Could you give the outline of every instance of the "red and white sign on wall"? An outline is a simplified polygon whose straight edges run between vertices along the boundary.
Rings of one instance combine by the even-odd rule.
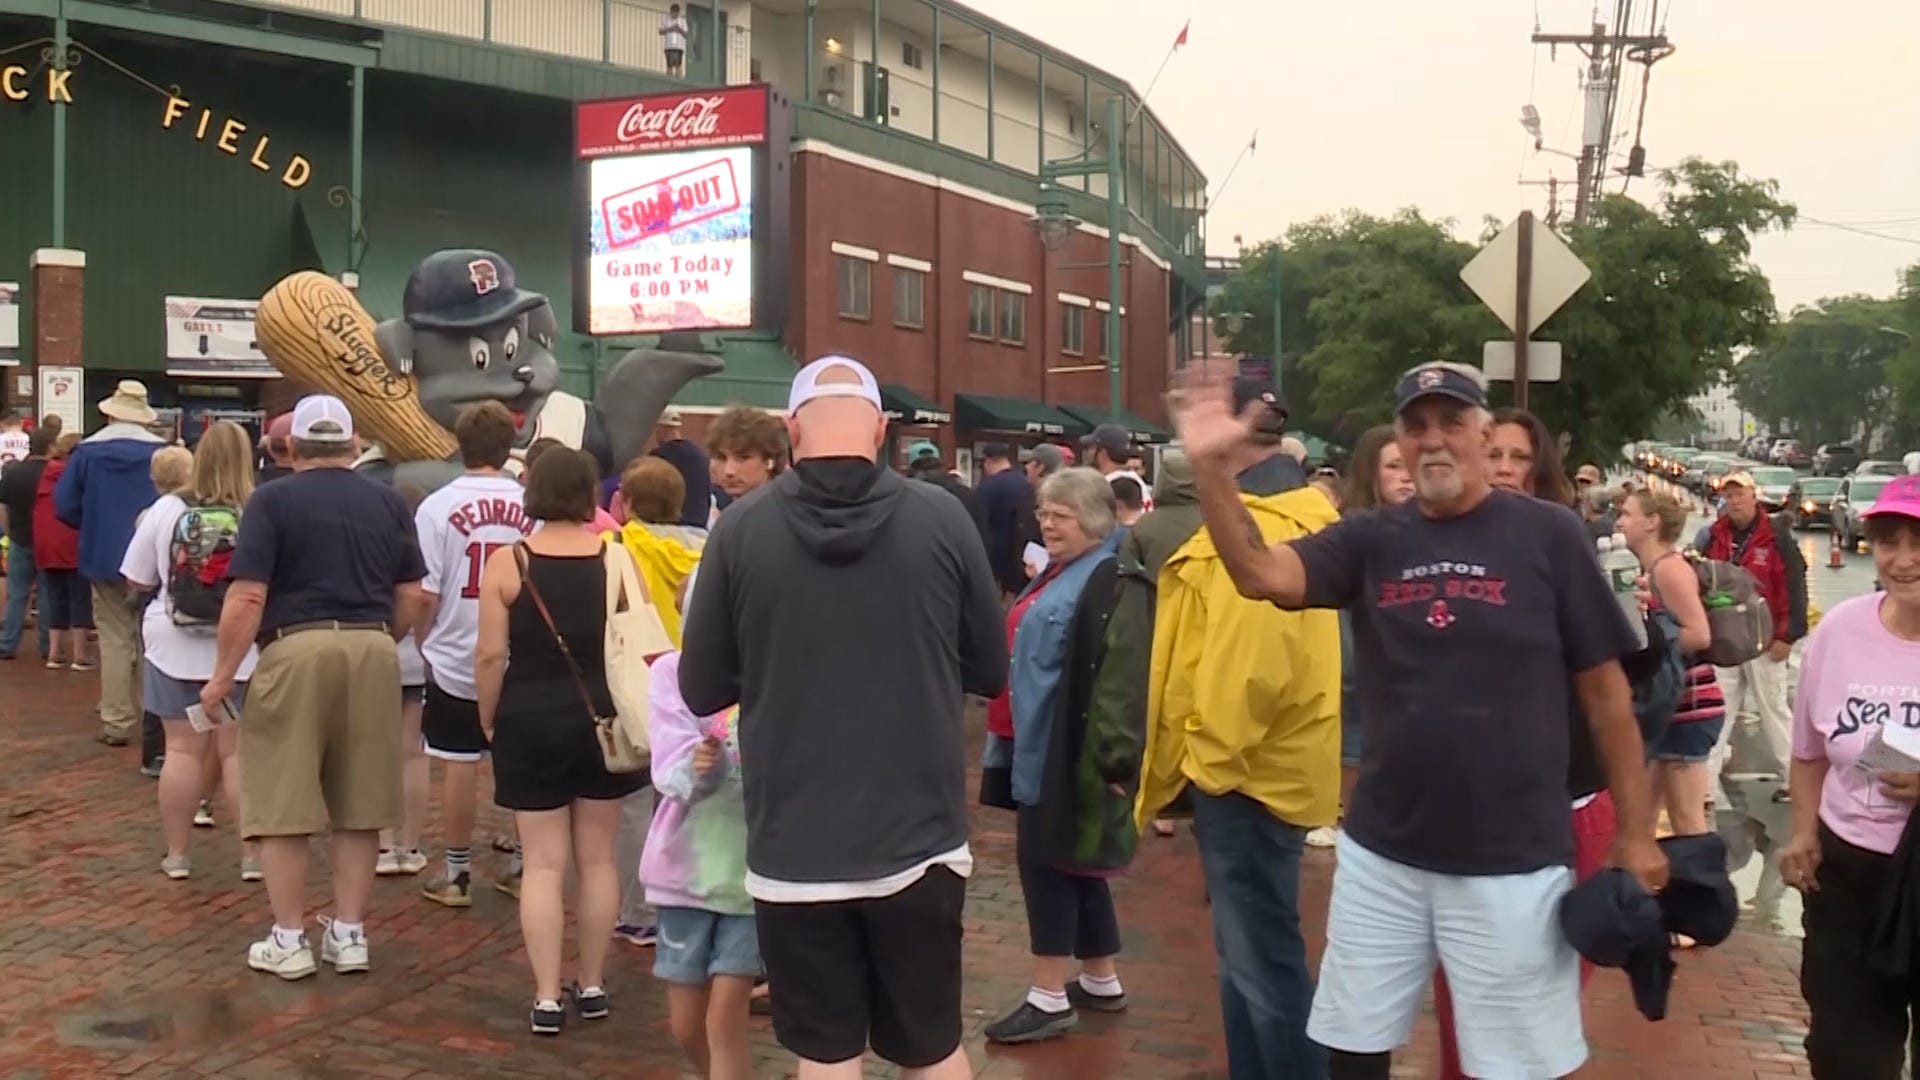
[[[668,94],[581,103],[576,112],[576,151],[581,159],[665,151],[756,145],[767,140],[768,92],[765,86],[750,86],[680,94]]]
[[[576,276],[576,294],[584,294],[584,328],[593,335],[748,327],[754,325],[755,181],[768,142],[769,92],[764,85],[583,103],[576,108],[577,153],[583,170],[582,261]]]

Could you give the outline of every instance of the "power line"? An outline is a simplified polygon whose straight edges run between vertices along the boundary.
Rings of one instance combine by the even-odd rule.
[[[1851,225],[1800,215],[1796,220],[1801,222],[1883,240],[1920,246],[1920,238],[1906,237],[1880,232]]]

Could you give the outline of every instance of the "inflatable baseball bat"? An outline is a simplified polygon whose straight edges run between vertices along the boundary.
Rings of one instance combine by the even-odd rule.
[[[360,435],[380,444],[390,462],[444,460],[458,449],[452,435],[427,415],[419,402],[412,377],[389,366],[375,342],[375,323],[351,292],[335,280],[315,271],[300,271],[280,280],[261,299],[256,319],[257,340],[266,356],[285,374],[341,399],[348,407]]]

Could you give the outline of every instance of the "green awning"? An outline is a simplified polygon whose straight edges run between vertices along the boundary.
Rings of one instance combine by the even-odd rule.
[[[883,382],[879,387],[885,414],[889,422],[912,426],[950,424],[953,418],[950,412],[940,407],[937,403],[902,385]]]
[[[1081,434],[1088,430],[1079,420],[1054,407],[1032,399],[993,396],[980,394],[955,394],[957,426],[966,430],[1002,432],[1055,437]]]
[[[1137,444],[1149,444],[1172,442],[1172,434],[1159,426],[1123,408],[1117,422],[1128,429],[1130,435]],[[1089,429],[1110,422],[1111,412],[1106,407],[1071,404],[1062,404],[1059,409],[1082,423]]]

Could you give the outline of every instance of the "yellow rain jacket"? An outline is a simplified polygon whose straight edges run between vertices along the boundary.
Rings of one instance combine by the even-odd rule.
[[[705,541],[697,532],[677,526],[650,526],[637,522],[628,522],[616,533],[605,534],[607,539],[616,540],[633,556],[641,577],[673,647],[678,650],[682,644],[682,617],[677,603],[679,591],[698,563]]]
[[[1237,792],[1261,803],[1276,816],[1300,828],[1332,825],[1338,814],[1341,672],[1338,614],[1333,610],[1283,611],[1268,602],[1243,598],[1235,589],[1208,531],[1203,528],[1174,553],[1159,574],[1147,710],[1146,744],[1136,818],[1141,829],[1171,802],[1186,781],[1209,796]],[[1271,496],[1240,496],[1269,544],[1306,536],[1332,524],[1338,516],[1325,496],[1310,486]]]

